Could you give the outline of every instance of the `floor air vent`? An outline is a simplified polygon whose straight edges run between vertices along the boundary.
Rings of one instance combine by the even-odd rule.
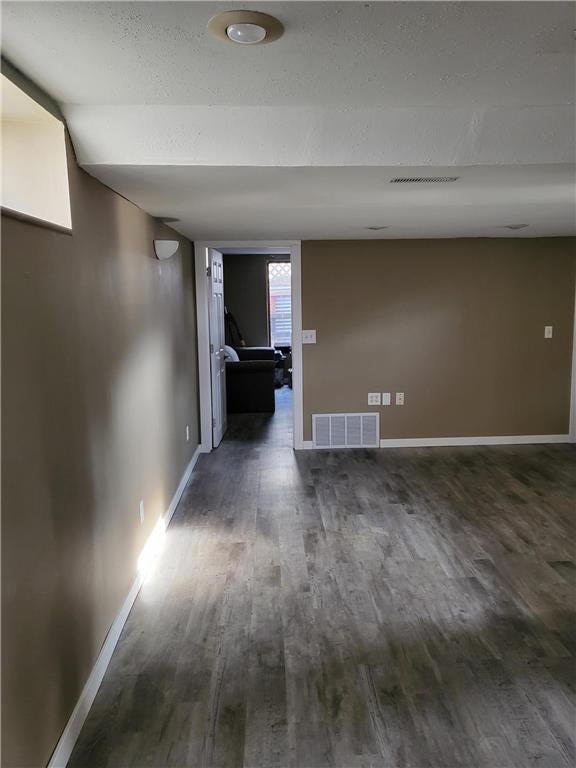
[[[439,176],[437,177],[397,177],[390,180],[390,183],[408,183],[415,184],[438,183],[448,183],[457,181],[460,177],[446,176]]]
[[[315,448],[342,448],[379,447],[379,413],[357,413],[355,414],[312,414],[313,428],[313,442]]]

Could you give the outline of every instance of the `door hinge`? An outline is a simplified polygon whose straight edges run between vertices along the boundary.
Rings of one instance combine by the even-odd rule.
[[[215,428],[216,424],[216,421],[213,417],[212,422],[212,428]]]
[[[206,270],[207,277],[211,277],[212,274],[211,267],[207,267],[207,272]]]
[[[210,354],[213,354],[214,352],[214,345],[212,344],[210,344]]]

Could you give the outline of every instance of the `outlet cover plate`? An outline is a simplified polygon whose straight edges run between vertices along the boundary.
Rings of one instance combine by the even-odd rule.
[[[302,330],[302,344],[316,344],[316,330]]]

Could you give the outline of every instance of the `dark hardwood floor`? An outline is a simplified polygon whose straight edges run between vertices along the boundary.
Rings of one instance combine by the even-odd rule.
[[[573,525],[576,494],[576,449],[572,446],[533,446],[292,452],[290,392],[281,391],[275,417],[232,417],[227,437],[217,451],[202,457],[172,522],[159,568],[138,598],[70,762],[76,768],[143,766],[342,768],[566,767],[574,765],[576,642],[574,620],[576,577]]]

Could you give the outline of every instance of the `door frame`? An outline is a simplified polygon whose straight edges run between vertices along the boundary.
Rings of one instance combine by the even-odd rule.
[[[291,270],[292,320],[293,445],[294,449],[303,449],[303,386],[302,363],[302,296],[301,273],[301,241],[237,241],[211,240],[194,242],[196,307],[198,354],[198,364],[201,452],[208,453],[212,451],[212,415],[209,318],[209,298],[207,268],[207,255],[209,247],[221,252],[231,250],[245,250],[246,254],[257,253],[264,249],[272,249],[278,253],[281,249],[290,254]]]
[[[212,422],[212,445],[217,448],[226,432],[227,422],[226,395],[225,344],[224,289],[224,262],[222,253],[214,249],[207,249],[207,259],[211,264],[211,269],[207,279],[209,294],[209,324],[213,321],[215,325],[210,327],[210,337],[209,341],[210,351]],[[214,300],[217,294],[220,300],[215,305]],[[217,260],[217,270],[213,269]],[[221,307],[221,315],[217,308]]]

